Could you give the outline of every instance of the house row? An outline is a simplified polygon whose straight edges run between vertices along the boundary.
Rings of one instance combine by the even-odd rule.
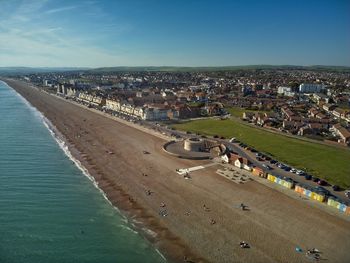
[[[106,103],[105,108],[112,111],[118,112],[139,118],[143,120],[148,120],[152,121],[157,120],[164,120],[169,119],[171,115],[173,118],[177,118],[176,113],[174,113],[172,109],[164,105],[158,105],[146,104],[143,106],[136,106],[132,104],[112,99],[106,99]]]
[[[339,123],[334,125],[333,125],[331,129],[334,133],[340,137],[339,142],[347,144],[350,144],[350,131],[343,127]]]
[[[228,152],[228,153],[222,156],[221,157],[221,158],[224,163],[228,163],[238,168],[243,169],[250,171],[252,170],[252,163],[246,158],[242,157],[236,153],[232,152]]]
[[[80,92],[78,95],[77,100],[90,105],[102,107],[106,105],[106,99],[100,96],[98,96],[91,94],[83,92]]]

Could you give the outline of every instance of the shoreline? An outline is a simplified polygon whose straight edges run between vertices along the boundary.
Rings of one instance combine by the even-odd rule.
[[[88,180],[92,182],[95,188],[101,193],[104,198],[111,206],[114,209],[126,220],[126,227],[131,227],[131,230],[134,231],[145,239],[153,245],[157,253],[163,258],[165,262],[170,262],[166,258],[156,246],[154,246],[154,242],[152,242],[152,238],[155,238],[156,233],[149,229],[147,229],[147,226],[143,226],[141,222],[138,222],[139,226],[137,227],[137,221],[134,220],[128,217],[114,204],[109,200],[107,194],[99,187],[99,183],[95,179],[89,172],[81,163],[71,152],[72,147],[67,142],[65,138],[49,120],[39,111],[34,107],[30,103],[31,107],[32,107],[42,115],[43,121],[44,124],[49,131],[55,141],[68,158],[72,161],[75,165]]]
[[[305,246],[316,246],[330,254],[329,248],[322,243],[314,244],[321,237],[318,233],[315,238],[303,236],[303,232],[308,231],[313,224],[299,221],[299,216],[310,211],[310,215],[304,214],[312,222],[320,219],[320,229],[322,225],[329,231],[335,226],[335,232],[330,239],[339,244],[334,238],[346,236],[349,224],[337,219],[331,228],[327,223],[331,217],[313,208],[308,207],[265,187],[253,183],[246,186],[238,186],[216,177],[213,169],[193,173],[192,181],[187,181],[175,175],[174,168],[198,165],[198,161],[177,160],[173,157],[163,154],[160,146],[164,141],[144,132],[131,130],[133,127],[124,127],[122,123],[113,123],[100,113],[88,112],[82,108],[59,99],[38,90],[24,89],[29,84],[16,82],[17,88],[5,81],[12,88],[48,119],[63,135],[74,157],[78,159],[95,179],[113,205],[129,218],[142,223],[136,227],[148,226],[159,236],[148,239],[172,262],[183,262],[184,256],[195,262],[267,262],[303,262],[307,260],[288,250],[288,247],[298,244]],[[276,205],[281,204],[281,200],[296,209],[297,222],[292,217],[290,220],[300,224],[301,230],[289,229],[283,234],[283,230],[289,223],[284,224],[281,220],[289,220],[288,209],[281,207],[283,211],[273,210]],[[250,199],[252,211],[248,216],[229,207],[229,200],[240,200]],[[165,218],[158,217],[159,203],[164,200],[169,208],[169,216]],[[236,248],[238,241],[243,239],[253,243],[253,248],[247,252]],[[150,156],[143,156],[140,152],[145,146],[153,148]],[[143,191],[149,187],[156,193],[147,197]],[[213,211],[203,212],[202,206],[203,202],[211,207]],[[340,262],[349,256],[341,254],[333,262]],[[138,174],[145,168],[149,176],[144,178]],[[275,219],[274,225],[279,229],[277,233],[268,222]],[[210,217],[214,217],[217,222],[213,227],[209,223]],[[191,209],[191,216],[187,217],[182,214],[187,209]],[[116,153],[111,156],[106,155],[105,151],[111,149]],[[267,201],[259,200],[259,195],[266,195]],[[274,246],[283,246],[280,252],[275,251]],[[348,238],[340,246],[350,245]],[[81,116],[87,116],[86,122],[81,120]],[[130,161],[131,154],[136,163]],[[125,151],[118,150],[126,146]]]
[[[121,201],[126,201],[132,204],[132,200],[120,188],[120,196],[117,200],[111,201],[108,197],[109,194],[104,189],[100,187],[100,183],[90,172],[84,165],[81,160],[85,161],[83,154],[77,150],[74,144],[70,143],[67,139],[47,117],[38,109],[33,105],[21,94],[14,88],[5,81],[2,81],[8,86],[30,107],[38,113],[42,119],[43,124],[48,130],[50,134],[63,152],[75,165],[81,172],[95,187],[102,195],[107,202],[125,219],[127,224],[130,227],[146,240],[151,243],[155,250],[165,261],[170,263],[184,262],[183,258],[178,256],[179,252],[178,248],[174,250],[167,244],[161,244],[161,242],[165,240],[161,237],[158,237],[157,228],[166,236],[168,235],[169,240],[173,241],[177,239],[172,233],[164,233],[165,229],[153,222],[147,213],[143,214],[142,209],[135,204],[128,207],[121,208]],[[189,259],[186,262],[208,262],[191,252],[189,248],[179,242],[178,245],[181,250],[187,252],[183,254]],[[155,137],[156,135],[150,132],[147,132]],[[37,89],[40,93],[41,91],[35,87],[30,87]],[[120,121],[127,126],[130,123],[124,123]],[[163,139],[164,136],[158,136]],[[111,119],[115,119],[112,116]],[[100,113],[102,115],[106,114]]]

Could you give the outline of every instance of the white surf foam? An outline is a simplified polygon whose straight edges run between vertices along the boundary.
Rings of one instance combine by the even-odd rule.
[[[125,224],[121,224],[118,226],[128,231],[138,235],[139,233],[135,230],[129,227],[129,226]]]
[[[69,148],[64,139],[64,137],[51,122],[51,121],[47,119],[44,115],[20,94],[17,92],[10,86],[6,82],[0,81],[10,88],[33,113],[34,113],[36,117],[40,118],[45,127],[49,130],[50,134],[65,154],[76,166],[82,173],[82,174],[88,178],[99,191],[107,202],[115,209],[122,218],[122,221],[125,222],[125,226],[121,226],[124,228],[130,230],[136,234],[141,234],[126,225],[129,224],[134,227],[137,225],[133,223],[134,218],[130,221],[126,216],[125,217],[117,207],[113,205],[107,197],[106,193],[100,188],[99,189],[98,183],[93,176],[91,176],[87,169],[82,165],[80,161],[73,156]],[[157,233],[145,227],[142,227],[142,231],[151,236],[156,238]],[[163,254],[156,248],[155,249],[156,251],[166,263],[167,261]]]

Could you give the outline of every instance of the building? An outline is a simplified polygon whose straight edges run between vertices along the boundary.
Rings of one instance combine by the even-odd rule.
[[[333,125],[331,129],[333,130],[335,134],[336,134],[341,138],[337,141],[348,144],[350,143],[350,131],[343,127],[342,127],[340,123]]]
[[[111,99],[106,99],[106,108],[110,110],[119,112],[121,109],[120,101],[115,100]]]
[[[295,93],[292,89],[291,87],[286,87],[280,86],[279,88],[278,86],[277,92],[278,94],[290,97],[292,97],[296,94]]]
[[[250,171],[251,169],[251,163],[248,159],[244,158],[237,154],[232,152],[225,156],[228,156],[228,162],[236,167]]]
[[[327,112],[332,111],[337,107],[335,105],[326,103],[327,104],[325,104],[321,107]]]
[[[86,104],[91,105],[97,106],[101,106],[101,107],[106,105],[106,99],[102,97],[93,95],[88,93],[80,92],[78,96],[78,100]]]
[[[302,93],[319,93],[325,88],[323,84],[309,84],[301,83],[299,87],[299,92]]]
[[[338,118],[345,118],[347,112],[344,110],[340,108],[335,108],[332,112],[333,115]]]

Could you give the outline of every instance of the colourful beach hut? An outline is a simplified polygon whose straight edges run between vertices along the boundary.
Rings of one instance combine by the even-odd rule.
[[[310,189],[306,188],[304,188],[304,195],[310,198],[311,198],[311,195],[312,191]]]
[[[287,189],[292,189],[294,185],[293,181],[289,178],[284,178],[283,182],[284,180],[284,187],[289,188]]]
[[[342,203],[340,203],[339,206],[339,210],[344,213],[346,212],[347,206],[346,204]]]
[[[321,202],[324,202],[325,200],[325,195],[323,193],[315,191],[313,191],[312,194],[311,198],[314,200]]]
[[[298,184],[296,185],[295,186],[295,191],[301,194],[305,193],[304,192],[304,187],[303,189],[302,185]]]
[[[276,181],[275,180],[275,176],[271,174],[268,174],[267,177],[268,180],[272,182]]]
[[[264,172],[261,168],[257,167],[254,167],[252,171],[252,173],[253,175],[263,177],[264,173]]]
[[[330,197],[329,199],[328,197],[327,205],[328,205],[337,209],[341,208],[340,207],[340,203],[341,204],[337,199]]]
[[[350,215],[350,205],[348,205],[345,212],[347,215]]]
[[[274,182],[278,184],[280,183],[281,179],[281,178],[277,176],[276,175],[275,180]]]

